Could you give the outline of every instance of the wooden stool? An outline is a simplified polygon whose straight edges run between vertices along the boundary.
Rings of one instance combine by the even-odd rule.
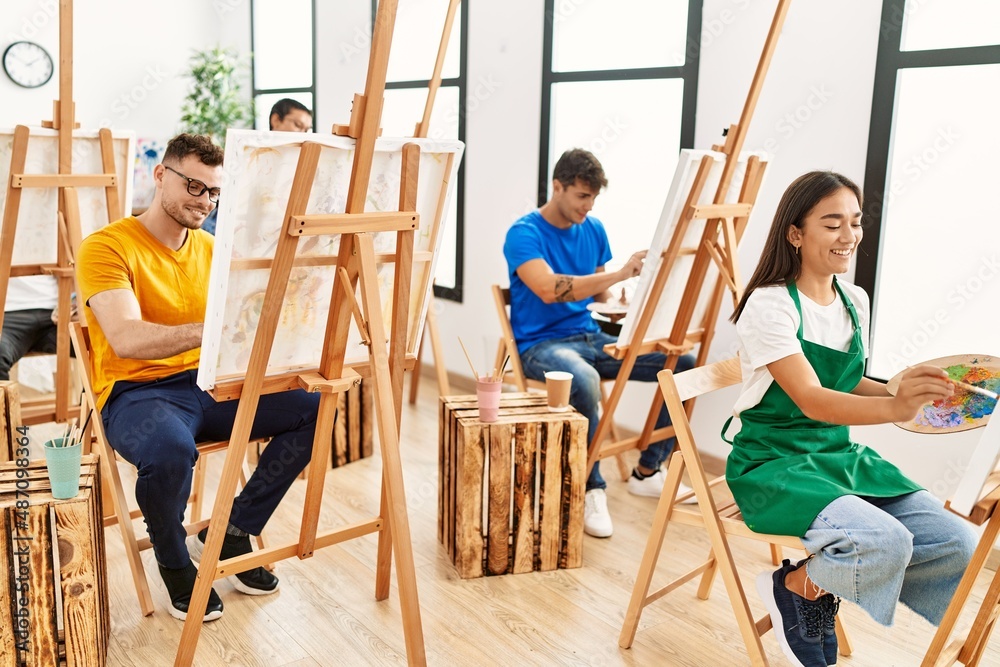
[[[548,411],[545,394],[529,393],[502,394],[498,420],[493,423],[479,422],[475,396],[441,396],[439,464],[439,492],[438,535],[462,578],[578,567],[582,565],[583,522],[587,448],[587,419],[575,411],[556,413]],[[488,492],[484,509],[484,487]]]
[[[13,579],[0,586],[0,665],[19,665],[18,657],[29,665],[59,665],[61,656],[69,665],[104,666],[107,654],[110,624],[98,456],[83,456],[80,493],[74,499],[58,500],[52,498],[44,460],[0,463],[0,572],[14,572]]]

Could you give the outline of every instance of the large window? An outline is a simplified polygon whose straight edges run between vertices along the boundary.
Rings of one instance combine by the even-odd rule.
[[[448,7],[448,0],[409,0],[398,5],[388,68],[382,123],[383,133],[387,136],[412,136],[423,115],[430,78],[433,72]],[[461,2],[451,33],[443,68],[441,85],[436,96],[427,135],[429,139],[465,141],[467,23],[466,2]],[[464,164],[459,169],[457,186],[444,222],[444,233],[435,273],[435,296],[462,301],[464,220]],[[378,3],[373,2],[373,17]]]
[[[693,146],[702,0],[591,0],[585,3],[546,0],[538,200],[540,205],[550,197],[552,168],[560,155],[569,148],[580,147],[592,151],[604,167],[610,184],[597,200],[593,214],[605,223],[614,256],[608,268],[617,268],[635,251],[650,245],[681,148]]]
[[[315,11],[313,0],[251,0],[252,87],[255,106],[255,129],[267,129],[270,110],[274,103],[283,98],[293,98],[312,110],[315,119],[315,55],[314,40]]]
[[[872,345],[868,374],[884,380],[913,363],[956,354],[1000,354],[1000,310],[1000,226],[992,195],[1000,181],[1000,134],[994,131],[1000,99],[1000,4],[992,0],[885,0],[881,24],[865,184],[865,237],[859,252],[856,281],[873,296]]]

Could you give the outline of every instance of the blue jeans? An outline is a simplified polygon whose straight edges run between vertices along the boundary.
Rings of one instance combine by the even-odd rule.
[[[926,490],[890,498],[844,496],[836,499],[821,511],[802,539],[807,550],[814,555],[807,563],[808,576],[820,587],[860,606],[878,622],[886,626],[892,625],[897,601],[903,603],[934,625],[939,625],[978,542],[978,535],[965,521],[944,509],[942,503]]]
[[[598,425],[601,396],[600,380],[616,378],[623,362],[603,352],[604,345],[616,342],[616,338],[602,332],[579,334],[564,338],[546,340],[536,344],[520,355],[525,375],[529,378],[544,381],[544,373],[548,371],[567,371],[573,374],[570,402],[575,409],[589,420],[588,443],[592,442]],[[667,356],[659,352],[637,357],[629,379],[646,382],[657,382],[656,374],[664,368]],[[665,461],[674,445],[674,437],[650,444],[641,454],[639,464],[644,468],[656,470]],[[600,473],[599,462],[596,462],[587,481],[586,489],[606,488],[606,483]],[[677,360],[675,373],[690,369],[694,363],[693,357],[686,355]],[[657,429],[670,425],[670,417],[663,402],[656,423]]]
[[[194,465],[198,457],[195,442],[230,439],[239,401],[217,402],[195,384],[194,370],[147,382],[116,382],[101,415],[110,445],[138,470],[135,497],[144,517],[157,561],[166,568],[184,568],[191,561],[186,547],[183,520],[191,488]],[[258,535],[293,481],[310,460],[320,395],[296,390],[261,396],[251,432],[252,439],[274,436],[261,455],[256,469],[245,487],[235,500],[230,517],[232,525],[252,535]]]
[[[28,352],[56,353],[56,325],[51,321],[52,309],[27,309],[29,310],[9,311],[5,312],[0,343],[0,380],[8,381],[11,367]]]

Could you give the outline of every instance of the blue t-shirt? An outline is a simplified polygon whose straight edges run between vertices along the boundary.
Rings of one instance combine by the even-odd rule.
[[[511,322],[519,353],[524,353],[528,348],[541,341],[600,330],[586,306],[595,300],[591,297],[575,302],[545,303],[517,276],[517,269],[526,262],[535,259],[543,259],[556,274],[577,275],[591,275],[611,259],[611,250],[603,224],[596,218],[587,216],[583,223],[574,225],[568,229],[561,229],[551,224],[536,210],[517,220],[507,232],[504,249],[509,271],[511,299]]]

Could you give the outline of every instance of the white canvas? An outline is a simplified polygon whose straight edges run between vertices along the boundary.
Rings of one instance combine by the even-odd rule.
[[[670,244],[683,208],[689,196],[702,159],[708,155],[714,162],[698,203],[711,204],[715,198],[726,156],[716,151],[684,149],[681,153],[665,202],[664,207],[647,255],[618,340],[620,345],[631,344],[635,327],[645,308],[651,287],[661,266],[663,252]],[[646,340],[660,340],[669,337],[694,263],[694,255],[676,257],[646,334]],[[703,320],[719,271],[713,261],[709,266],[691,322],[695,327]],[[755,154],[763,161],[767,160],[764,153],[742,153],[726,197],[726,203],[737,203],[748,159]],[[683,241],[683,247],[697,247],[701,241],[706,220],[693,220],[689,225]]]
[[[58,201],[57,189],[51,188],[27,188],[22,191],[13,254],[13,264],[54,264],[57,260],[57,237]],[[58,174],[58,132],[50,129],[30,127],[24,174]],[[119,196],[122,215],[129,215],[131,211],[131,196],[135,139],[133,132],[112,131],[115,165],[119,180]],[[104,187],[77,187],[82,237],[109,223]],[[72,170],[74,174],[103,174],[98,131],[74,131]],[[5,187],[0,188],[0,209],[5,210],[7,190],[10,174],[14,129],[0,129],[0,178]]]
[[[979,443],[974,451],[967,467],[951,500],[951,509],[960,514],[968,516],[981,496],[988,478],[1000,460],[1000,419],[993,417],[981,431],[982,435]]]
[[[303,137],[287,133],[231,129],[227,134],[223,182],[198,378],[199,387],[210,390],[219,379],[245,376],[270,270],[239,268],[239,260],[274,258]],[[432,276],[443,229],[443,218],[431,248],[431,229],[438,213],[447,211],[464,148],[462,142],[380,138],[376,143],[365,211],[398,211],[401,152],[404,143],[416,142],[421,148],[417,202],[420,224],[415,240],[407,352],[416,351],[432,292]],[[336,267],[324,267],[299,267],[292,270],[269,362],[268,375],[299,368],[318,367]],[[310,134],[307,140],[324,144],[306,210],[307,214],[344,213],[354,154],[354,139],[330,135]],[[321,236],[300,239],[297,256],[337,256],[339,236]],[[378,266],[378,281],[386,328],[391,322],[393,263]],[[368,352],[352,322],[346,357],[347,362],[368,360]],[[376,253],[395,251],[395,233],[377,233],[374,240]],[[420,262],[420,252],[431,255]]]

